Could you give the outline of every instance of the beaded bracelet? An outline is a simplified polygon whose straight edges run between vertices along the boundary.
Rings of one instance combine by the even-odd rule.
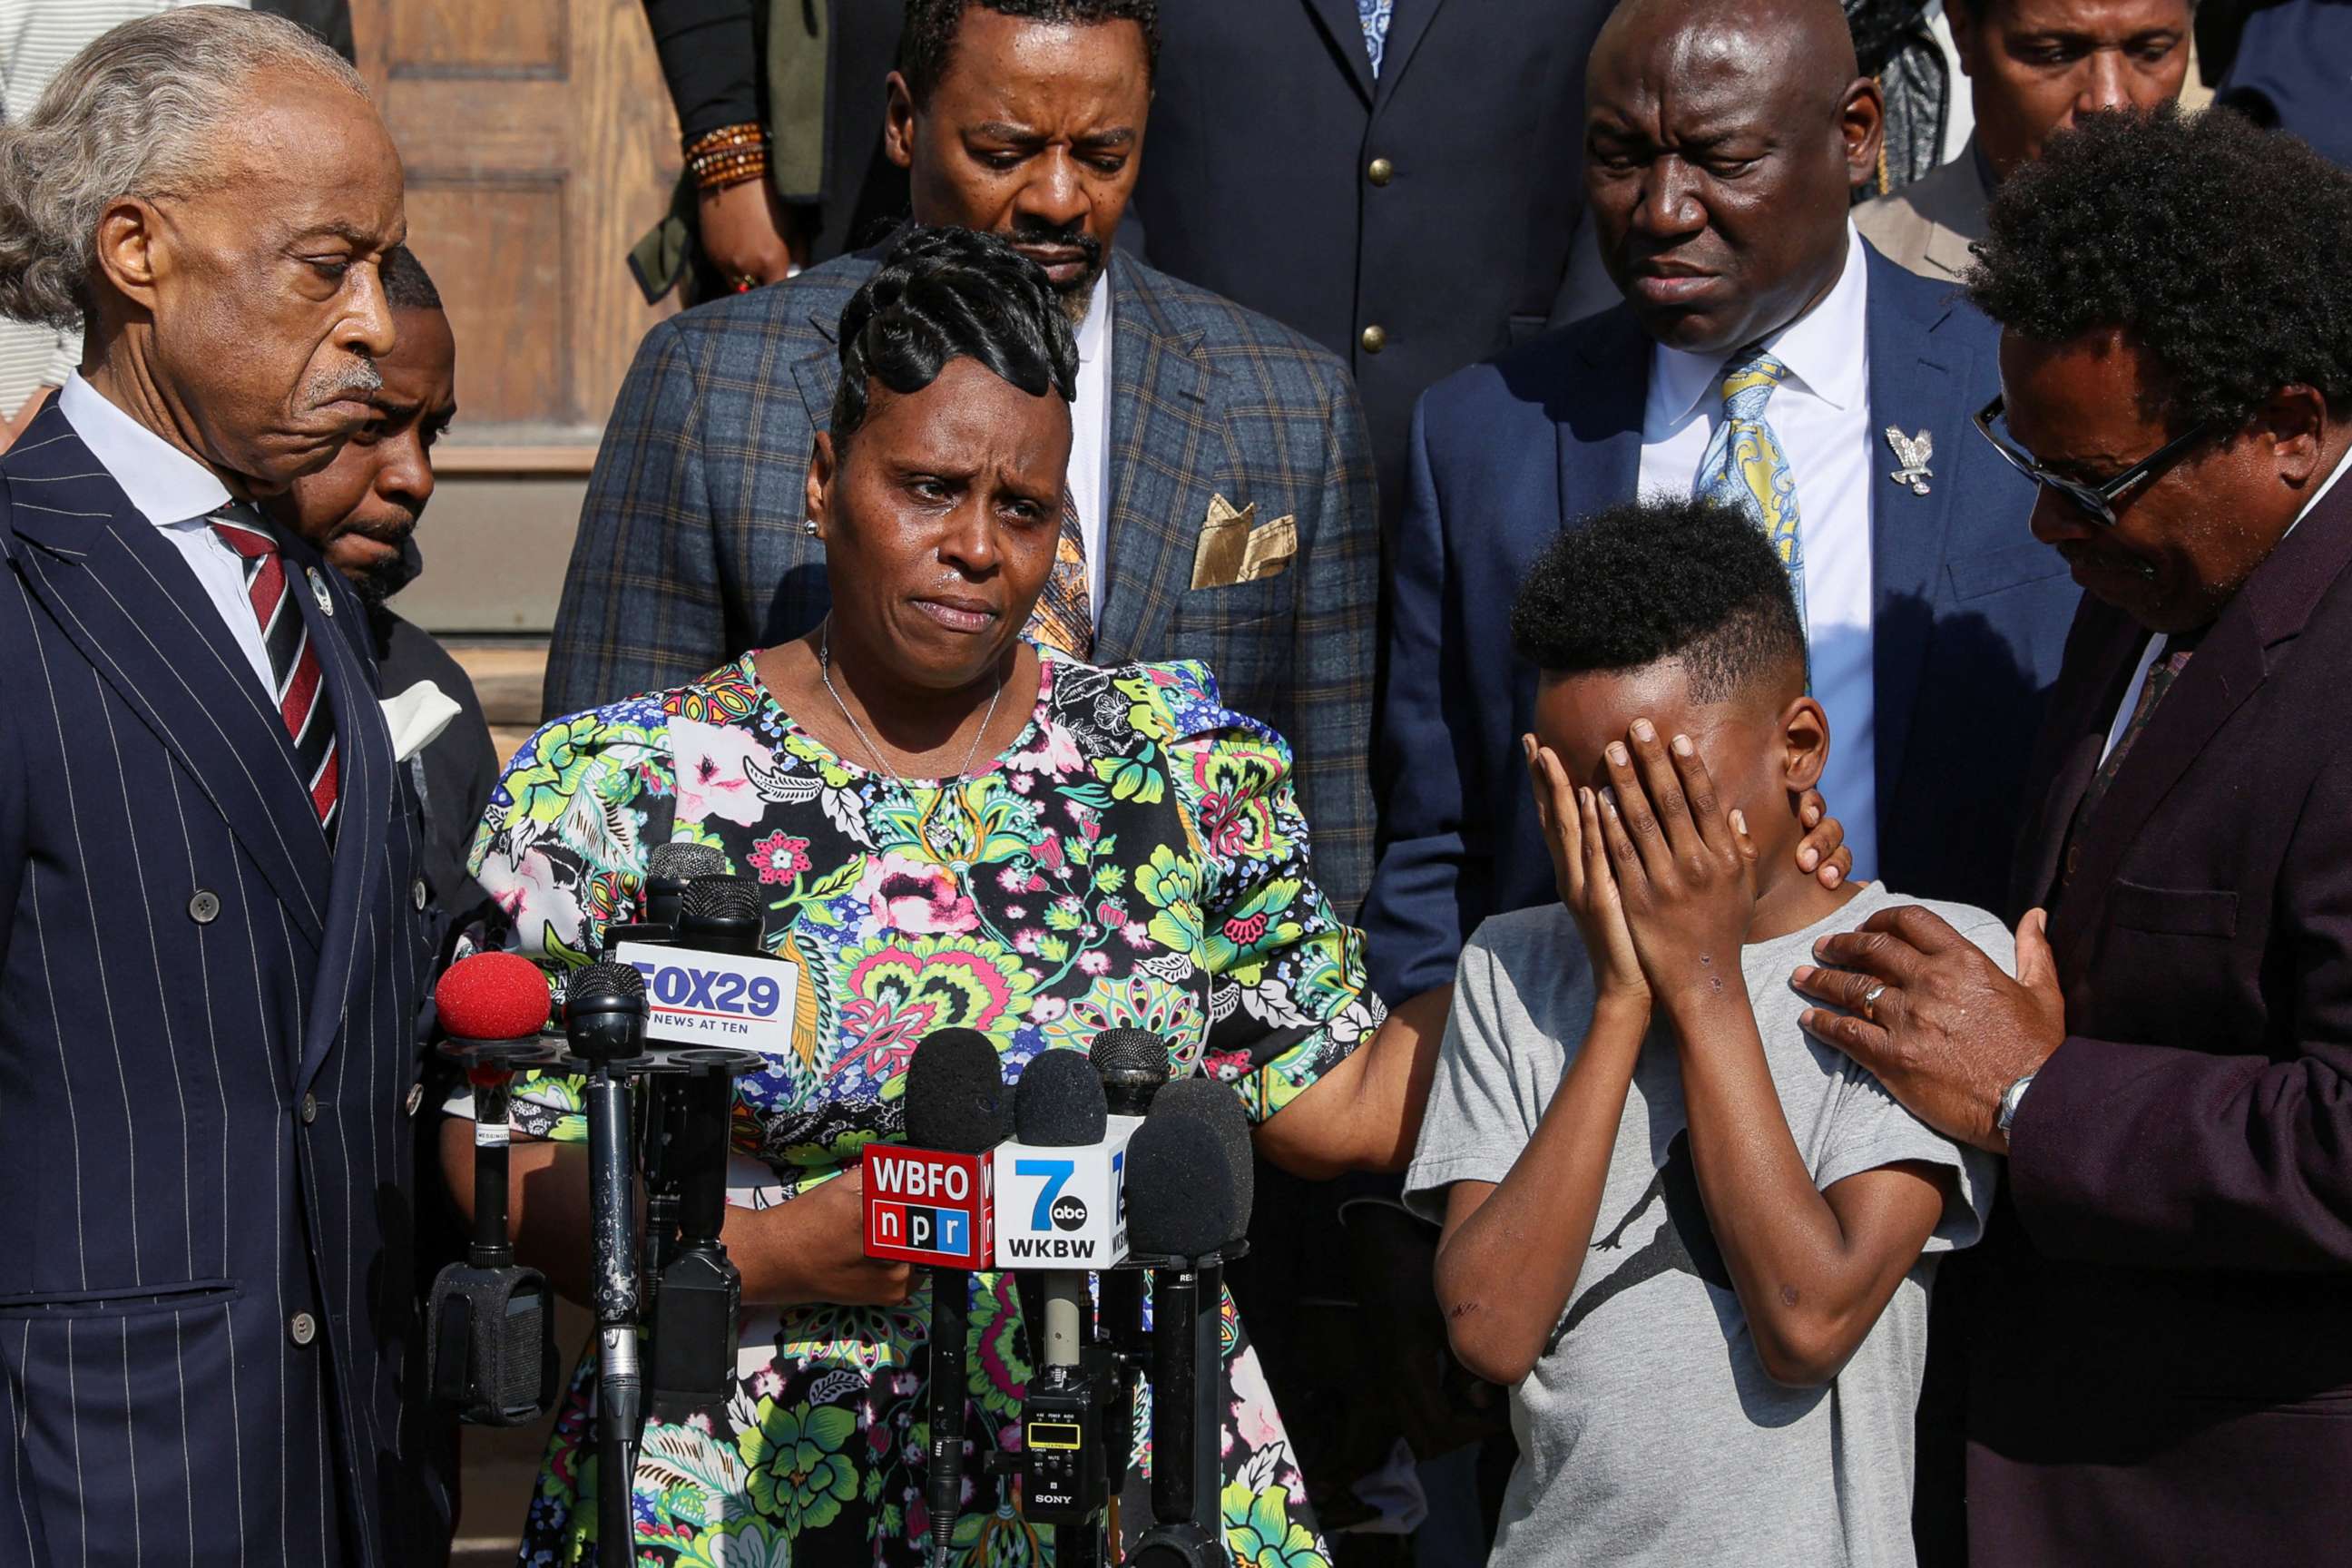
[[[718,128],[693,140],[684,147],[687,168],[699,188],[708,193],[763,176],[767,169],[768,132],[757,123],[747,122]]]

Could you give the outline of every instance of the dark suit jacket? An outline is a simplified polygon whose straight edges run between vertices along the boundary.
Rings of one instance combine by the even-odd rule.
[[[1145,159],[1130,212],[1152,265],[1286,322],[1340,355],[1354,370],[1367,411],[1386,510],[1392,514],[1402,485],[1413,400],[1438,378],[1539,334],[1554,316],[1581,209],[1583,83],[1590,47],[1610,8],[1607,0],[1397,0],[1379,78],[1373,78],[1354,0],[1184,0],[1161,6],[1162,47]],[[1360,334],[1377,323],[1386,335],[1378,353],[1366,350]],[[1384,184],[1369,177],[1376,157],[1393,170]]]
[[[331,570],[331,619],[298,580],[320,557],[297,541],[284,546],[337,725],[342,809],[333,846],[320,830],[280,719],[182,557],[133,507],[52,404],[0,463],[0,1562],[51,1564],[276,1560],[377,1565],[436,1561],[447,1545],[447,1501],[400,1396],[415,1317],[409,1258],[410,1121],[422,960],[413,809],[391,758],[359,603]]]
[[[1517,740],[1531,726],[1535,675],[1511,650],[1507,615],[1526,568],[1567,523],[1636,492],[1652,344],[1622,306],[1433,388],[1417,413],[1407,505],[1392,547],[1387,684],[1381,717],[1381,846],[1365,919],[1374,980],[1384,996],[1409,995],[1451,980],[1461,943],[1486,916],[1553,900],[1552,872],[1528,797]],[[2077,595],[2062,561],[2026,532],[2032,492],[1977,436],[1969,421],[1998,387],[1994,327],[1940,287],[1906,273],[1872,251],[1868,277],[1868,381],[1874,491],[1875,761],[1882,877],[1906,893],[1997,907],[2014,839],[2024,765]],[[1878,431],[1892,425],[1934,436],[1931,493],[1921,497],[1891,478],[1896,465]]]
[[[1114,256],[1108,582],[1097,618],[1097,662],[1200,658],[1213,670],[1228,705],[1274,725],[1292,742],[1318,881],[1341,911],[1353,915],[1369,877],[1372,829],[1367,769],[1374,656],[1379,538],[1361,414],[1343,367],[1293,331],[1120,256]],[[555,626],[544,700],[551,717],[683,682],[744,651],[801,637],[830,606],[823,548],[803,533],[805,470],[815,431],[827,426],[839,371],[834,335],[843,307],[877,264],[871,253],[840,258],[785,282],[684,312],[653,328],[623,386],[593,474]],[[1295,515],[1299,544],[1290,569],[1260,581],[1193,590],[1190,585],[1199,535],[1217,494],[1236,509],[1255,505],[1258,526]]]
[[[2154,714],[2082,836],[2077,870],[2051,922],[2069,1035],[2026,1096],[2012,1131],[2008,1190],[1970,1288],[1969,1531],[1973,1561],[1985,1564],[2342,1563],[2352,1545],[2352,731],[2344,691],[2352,648],[2352,487],[2340,481],[2238,593]],[[2020,903],[2050,900],[2063,842],[2147,636],[2118,611],[2084,600],[2035,765],[2036,805],[2018,864]]]
[[[460,709],[442,733],[403,764],[418,804],[422,826],[420,865],[435,908],[442,918],[461,921],[488,899],[467,870],[472,840],[501,773],[500,761],[475,689],[464,668],[435,637],[385,607],[370,615],[371,634],[383,689],[394,696],[422,681],[431,681]]]

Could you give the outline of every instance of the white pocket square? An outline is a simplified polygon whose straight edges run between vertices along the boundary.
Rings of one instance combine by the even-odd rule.
[[[381,705],[391,737],[395,762],[405,762],[436,739],[461,710],[459,705],[429,680],[418,682],[395,697],[383,700]]]

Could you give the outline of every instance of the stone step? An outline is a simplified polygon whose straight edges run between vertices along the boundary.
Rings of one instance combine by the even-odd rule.
[[[444,637],[444,645],[472,680],[501,761],[509,759],[541,721],[541,701],[549,644],[544,637],[472,639]]]

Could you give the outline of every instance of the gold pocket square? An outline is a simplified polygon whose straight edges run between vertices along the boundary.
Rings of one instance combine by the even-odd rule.
[[[1297,551],[1296,517],[1288,514],[1258,527],[1254,502],[1236,510],[1222,495],[1213,495],[1198,542],[1192,581],[1193,589],[1223,587],[1274,576],[1285,570]]]

